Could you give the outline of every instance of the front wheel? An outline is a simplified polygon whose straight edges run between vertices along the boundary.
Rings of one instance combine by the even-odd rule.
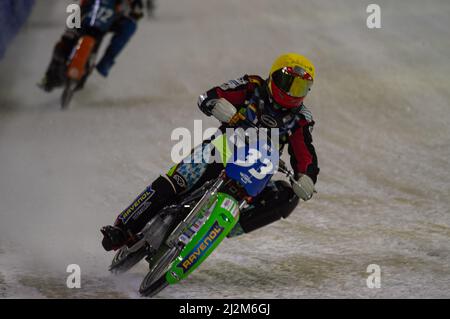
[[[61,98],[61,108],[64,110],[68,108],[75,92],[77,87],[77,82],[73,80],[68,80],[64,88]]]
[[[144,282],[142,283],[139,291],[142,296],[148,297],[152,297],[156,295],[169,285],[164,274],[163,276],[162,276],[157,280],[148,286],[144,286]]]

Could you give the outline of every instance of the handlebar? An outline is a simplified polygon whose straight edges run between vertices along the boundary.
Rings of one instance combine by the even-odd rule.
[[[301,198],[304,198],[300,195],[298,195],[298,192],[301,192],[302,194],[307,193],[305,190],[303,185],[298,182],[293,171],[289,169],[284,161],[280,158],[279,157],[277,168],[279,172],[284,174],[290,181],[295,193]],[[235,124],[239,122],[240,121],[253,128],[258,132],[259,132],[260,128],[255,124],[246,118],[243,114],[239,112],[235,114],[234,118]],[[314,189],[313,192],[317,192]],[[308,199],[313,195],[311,193],[311,195]]]

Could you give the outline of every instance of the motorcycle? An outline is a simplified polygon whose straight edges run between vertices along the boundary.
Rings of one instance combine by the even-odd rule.
[[[101,42],[92,36],[88,35],[85,35],[80,37],[77,44],[74,48],[68,60],[66,73],[66,77],[63,92],[61,98],[61,108],[64,109],[68,108],[75,92],[82,89],[88,77],[94,69],[96,64],[96,58],[98,49],[100,46]]]
[[[164,208],[151,220],[147,224],[137,236],[138,240],[131,247],[125,246],[118,250],[108,270],[114,273],[122,273],[128,270],[144,258],[149,264],[149,271],[141,283],[139,290],[141,295],[149,297],[154,296],[169,285],[174,285],[185,279],[197,269],[213,252],[239,221],[240,212],[264,189],[274,174],[278,171],[286,175],[292,183],[296,183],[293,174],[279,157],[279,151],[273,147],[270,138],[249,142],[248,136],[236,134],[232,137],[222,135],[218,137],[225,144],[230,137],[239,146],[236,153],[244,155],[233,162],[225,162],[224,168],[218,177],[205,183],[202,187],[184,196],[175,204]],[[301,187],[298,183],[295,187]]]
[[[75,92],[82,89],[87,79],[94,69],[96,65],[96,61],[97,53],[101,45],[104,35],[108,32],[116,14],[123,10],[118,7],[110,7],[107,2],[104,6],[101,2],[98,8],[87,13],[83,18],[83,25],[85,29],[82,36],[78,40],[71,53],[66,64],[64,89],[61,98],[61,105],[62,109],[68,108]],[[147,0],[146,3],[148,17],[151,17],[155,8],[154,0]],[[144,14],[133,13],[134,19],[138,19]]]

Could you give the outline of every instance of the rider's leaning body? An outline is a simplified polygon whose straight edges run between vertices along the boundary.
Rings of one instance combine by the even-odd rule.
[[[287,146],[296,182],[301,185],[301,191],[294,189],[285,181],[271,181],[261,193],[254,198],[249,208],[241,212],[239,222],[232,232],[231,236],[249,232],[283,218],[287,218],[297,205],[300,198],[306,201],[312,197],[319,170],[316,153],[312,141],[312,133],[314,122],[311,113],[306,107],[303,102],[313,83],[314,77],[314,65],[306,58],[293,52],[279,57],[273,65],[268,80],[254,75],[247,75],[211,89],[199,97],[198,106],[206,115],[216,117],[221,123],[221,130],[236,124],[236,113],[244,114],[246,118],[259,127],[279,128],[280,150]],[[102,244],[106,250],[112,250],[133,242],[134,235],[138,233],[152,217],[165,207],[173,203],[179,195],[199,188],[207,181],[217,178],[223,169],[223,164],[217,163],[182,161],[171,168],[168,173],[159,177],[126,209],[117,218],[114,226],[107,226],[102,229],[104,237]],[[211,154],[210,149],[214,147],[210,140],[206,140],[192,150],[190,158],[195,158],[204,154]]]
[[[107,77],[116,59],[136,32],[138,20],[142,18],[143,14],[143,5],[142,0],[81,0],[79,4],[81,9],[81,28],[67,28],[54,48],[52,58],[45,74],[39,85],[42,89],[48,92],[63,85],[65,78],[66,64],[73,49],[76,45],[80,37],[84,35],[89,35],[100,41],[107,32],[112,32],[113,36],[103,56],[97,64],[96,69],[102,76]]]

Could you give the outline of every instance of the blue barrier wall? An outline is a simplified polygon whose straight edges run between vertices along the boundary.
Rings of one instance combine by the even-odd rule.
[[[28,17],[30,13],[35,0],[0,0],[0,59],[2,58],[6,50],[7,46],[19,30]]]

